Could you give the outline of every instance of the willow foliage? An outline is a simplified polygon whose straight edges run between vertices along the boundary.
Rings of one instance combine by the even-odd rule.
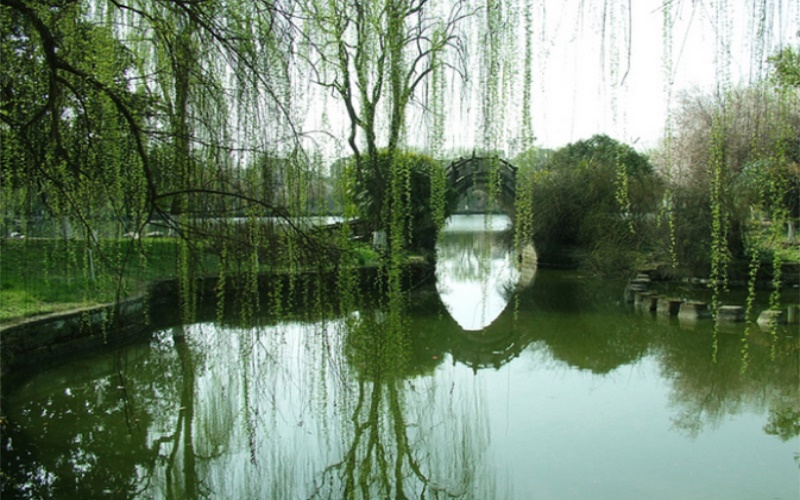
[[[474,496],[471,445],[488,440],[465,425],[444,483],[424,468],[428,462],[415,446],[412,419],[403,411],[405,381],[414,374],[404,280],[410,252],[429,253],[453,205],[441,159],[459,133],[493,156],[486,186],[491,203],[506,194],[500,157],[522,151],[514,203],[504,204],[516,219],[514,246],[519,253],[535,239],[544,261],[578,248],[584,264],[596,271],[628,271],[649,242],[643,229],[661,188],[646,157],[602,134],[549,153],[535,148],[534,117],[540,113],[533,86],[543,85],[548,45],[549,2],[537,0],[0,0],[0,199],[1,227],[27,233],[31,219],[44,218],[60,240],[44,258],[45,273],[55,274],[58,261],[66,280],[84,283],[87,296],[106,279],[95,272],[101,259],[121,276],[133,254],[151,255],[156,241],[141,238],[153,230],[176,237],[173,248],[182,320],[192,322],[201,306],[201,280],[211,274],[218,322],[226,318],[228,304],[235,304],[244,329],[239,340],[239,385],[244,399],[241,411],[250,461],[257,466],[261,418],[250,364],[265,362],[253,355],[262,313],[286,316],[303,288],[318,311],[339,308],[344,356],[356,378],[342,377],[346,398],[325,387],[325,370],[339,369],[326,344],[314,398],[337,398],[330,410],[348,421],[342,459],[322,471],[317,497]],[[732,1],[710,3],[719,85],[711,100],[697,100],[703,113],[668,116],[665,135],[666,175],[673,184],[661,197],[673,263],[681,251],[681,240],[699,244],[712,287],[716,311],[731,262],[744,254],[748,259],[747,329],[751,326],[756,280],[762,253],[743,236],[741,195],[768,212],[776,225],[791,220],[800,150],[797,114],[797,52],[789,48],[772,59],[786,93],[761,92],[768,105],[740,106],[731,82]],[[615,128],[624,129],[625,114],[618,108],[630,69],[633,1],[577,2],[575,35],[588,27],[597,30],[603,99],[609,101]],[[379,261],[376,310],[360,309],[364,296],[354,219],[386,238]],[[682,6],[704,2],[662,2],[664,99],[672,105],[676,38],[673,27]],[[182,413],[184,440],[190,445],[196,366],[181,326],[172,333],[184,365]],[[303,216],[323,213],[337,195],[344,221],[333,230],[313,230],[297,221]],[[768,27],[767,2],[755,2],[753,64],[763,64]],[[680,208],[698,207],[700,238],[684,237]],[[326,161],[345,157],[336,188],[327,189]],[[774,254],[772,307],[780,303],[781,256]],[[742,370],[750,361],[748,329],[741,340]],[[322,271],[335,275],[335,299],[323,283]],[[466,117],[468,131],[454,129],[453,116]],[[191,480],[185,496],[198,495]]]
[[[287,217],[302,210],[307,199],[294,193],[307,193],[306,157],[297,154],[299,135],[293,123],[289,70],[295,43],[289,13],[280,2],[195,2],[144,0],[125,2],[84,1],[50,5],[24,0],[4,0],[0,12],[4,27],[1,48],[3,54],[2,169],[4,227],[23,225],[34,216],[57,221],[62,237],[83,240],[98,258],[122,271],[132,252],[142,252],[138,237],[154,230],[182,237],[176,265],[185,317],[193,316],[199,257],[211,240],[224,241],[217,257],[227,259],[231,248],[248,249],[252,263],[269,243],[265,231],[224,230],[225,222],[209,225],[208,218],[257,213],[259,217]],[[253,159],[266,149],[291,159],[284,171],[288,204],[248,194],[241,181],[242,172],[252,171]],[[290,251],[320,256],[316,243],[305,237],[305,230],[290,224],[286,234]],[[104,255],[101,238],[129,236],[130,249],[116,255]],[[86,261],[87,276],[95,267]]]
[[[321,237],[297,222],[297,216],[324,212],[326,164],[333,155],[352,157],[344,205],[344,219],[360,215],[388,235],[385,269],[391,304],[399,295],[401,270],[408,248],[430,247],[451,206],[442,167],[408,151],[421,149],[439,158],[461,132],[480,148],[500,156],[534,148],[535,84],[543,85],[547,50],[548,7],[544,1],[478,0],[86,0],[44,3],[31,0],[0,0],[0,49],[3,101],[0,110],[0,163],[3,227],[25,232],[33,217],[47,218],[50,233],[62,236],[71,271],[94,283],[98,259],[122,273],[132,254],[147,251],[137,238],[155,230],[180,237],[175,265],[182,298],[182,315],[193,317],[200,276],[216,271],[216,299],[223,304],[238,290],[243,319],[256,317],[264,271],[289,271],[287,286],[271,289],[271,309],[290,307],[300,270],[338,268],[343,290],[351,290],[356,279],[344,276],[354,254],[347,224],[332,238]],[[791,168],[796,148],[796,49],[784,49],[770,59],[785,93],[762,95],[783,105],[778,132],[763,125],[759,112],[739,114],[730,72],[734,30],[729,1],[712,4],[718,87],[699,133],[686,129],[676,111],[670,110],[665,133],[666,175],[675,182],[664,192],[662,204],[673,262],[683,258],[683,245],[700,242],[712,283],[724,283],[729,262],[740,256],[756,261],[741,228],[738,183],[752,171],[764,206],[775,221],[790,221]],[[575,36],[593,28],[600,50],[599,67],[616,128],[624,129],[625,116],[617,104],[627,85],[633,39],[631,3],[608,1],[578,4]],[[617,149],[603,183],[601,219],[626,217],[629,232],[638,231],[633,215],[643,198],[623,147]],[[520,249],[548,222],[547,199],[538,199],[554,173],[525,171],[514,208],[518,221],[515,244]],[[687,3],[662,3],[664,92],[668,107],[672,104],[677,44],[674,27]],[[681,178],[704,181],[700,212],[708,223],[701,238],[685,237],[677,208],[689,204]],[[752,69],[763,74],[772,2],[752,5]],[[753,117],[758,129],[741,146],[738,116]],[[582,234],[554,235],[570,244],[595,237],[587,225]],[[576,143],[568,147],[584,167],[595,158]],[[487,188],[492,200],[499,196],[500,170],[497,164]],[[467,117],[469,132],[453,131],[453,116]],[[128,247],[105,245],[102,239],[124,237]],[[211,271],[199,265],[208,254],[215,258]],[[780,256],[773,257],[774,277],[779,278]],[[567,200],[582,187],[570,186]],[[606,203],[614,200],[614,216]]]

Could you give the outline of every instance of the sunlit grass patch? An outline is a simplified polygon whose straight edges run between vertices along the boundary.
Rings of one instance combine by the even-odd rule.
[[[172,240],[137,242],[125,239],[102,240],[99,246],[90,251],[85,241],[56,239],[27,239],[23,240],[0,240],[0,321],[8,321],[13,319],[109,302],[143,292],[150,281],[173,278],[176,274],[175,269],[176,242]]]
[[[90,302],[47,302],[26,291],[8,290],[2,290],[0,293],[0,301],[3,305],[0,308],[0,322],[7,322],[16,319],[74,309],[90,305]]]
[[[781,262],[800,262],[800,234],[795,234],[791,239],[787,226],[777,227],[770,223],[753,223],[749,229],[749,234],[752,244],[771,255],[774,255],[780,258]]]

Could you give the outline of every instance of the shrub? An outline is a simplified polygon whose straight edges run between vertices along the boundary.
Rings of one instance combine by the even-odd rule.
[[[661,187],[647,158],[631,148],[604,135],[596,135],[589,139],[574,143],[552,153],[544,166],[533,174],[533,187],[534,239],[542,264],[581,265],[593,271],[604,274],[625,272],[636,263],[635,254],[649,243],[649,220],[655,210]]]
[[[800,116],[796,94],[776,91],[768,86],[761,85],[730,90],[724,95],[712,95],[695,92],[682,95],[677,109],[675,134],[654,159],[668,178],[673,192],[672,210],[675,230],[674,250],[679,266],[696,275],[705,275],[710,271],[712,256],[712,231],[714,224],[712,200],[718,205],[722,226],[718,229],[724,237],[723,260],[742,267],[739,271],[746,273],[748,227],[753,209],[760,209],[776,222],[789,222],[798,215],[798,165],[800,161]],[[670,238],[665,236],[661,243],[665,250],[670,244]],[[716,174],[719,179],[718,190],[712,193]]]

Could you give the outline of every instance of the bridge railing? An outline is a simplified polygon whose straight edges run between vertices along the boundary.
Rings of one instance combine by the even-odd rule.
[[[470,157],[468,158],[461,158],[451,163],[446,169],[447,181],[448,185],[455,189],[457,193],[463,194],[470,188],[476,186],[488,186],[493,182],[499,181],[502,194],[513,198],[516,192],[516,184],[517,168],[505,160],[495,157]]]

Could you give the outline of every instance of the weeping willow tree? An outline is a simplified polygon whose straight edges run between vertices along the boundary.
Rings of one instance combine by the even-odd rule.
[[[346,120],[347,142],[352,154],[351,183],[361,195],[360,206],[370,206],[365,213],[372,222],[372,229],[380,231],[387,236],[387,257],[384,261],[389,314],[400,335],[402,320],[401,277],[405,251],[412,238],[415,207],[411,206],[420,174],[430,178],[427,184],[436,191],[438,214],[443,206],[442,175],[434,173],[435,168],[418,169],[419,160],[401,152],[407,135],[408,108],[415,99],[419,99],[427,81],[433,79],[435,91],[432,100],[441,106],[442,70],[446,63],[445,53],[456,45],[458,25],[468,16],[465,2],[434,2],[426,0],[340,0],[336,1],[306,1],[301,4],[307,22],[305,28],[315,53],[311,62],[317,71],[316,83],[336,96]],[[441,224],[443,216],[436,219]]]
[[[320,257],[320,245],[289,217],[306,209],[308,185],[309,158],[304,154],[294,122],[290,70],[295,41],[290,9],[277,2],[85,1],[49,5],[21,0],[2,2],[3,51],[2,167],[4,229],[26,232],[28,221],[43,217],[57,224],[66,252],[86,261],[79,272],[94,281],[94,260],[102,260],[115,276],[122,276],[132,254],[146,252],[149,243],[138,238],[154,228],[178,237],[177,270],[185,318],[194,316],[197,277],[203,272],[199,259],[211,245],[220,258],[220,284],[228,272],[260,273],[259,257],[277,238],[263,224],[264,217],[287,221],[277,237],[289,249],[290,263],[303,253]],[[286,159],[281,171],[283,202],[252,194],[247,183],[264,151]],[[235,252],[248,254],[249,268],[227,260]],[[230,215],[247,217],[246,229],[226,223]],[[126,236],[129,244],[111,245],[108,241]]]
[[[174,258],[183,320],[195,317],[200,277],[215,271],[214,292],[220,318],[235,292],[243,325],[255,323],[265,303],[279,317],[302,286],[294,272],[306,267],[337,272],[336,300],[318,290],[314,303],[319,309],[339,307],[350,336],[345,339],[356,378],[355,406],[346,411],[353,433],[342,459],[322,474],[340,476],[346,497],[402,496],[406,491],[469,497],[470,477],[443,488],[434,484],[412,447],[403,406],[403,381],[412,373],[402,274],[408,248],[419,222],[415,178],[420,157],[407,150],[420,149],[437,157],[479,148],[504,156],[531,153],[547,98],[546,73],[564,62],[548,55],[559,29],[580,40],[578,50],[598,55],[591,63],[575,54],[570,78],[578,82],[588,73],[601,75],[601,89],[592,96],[606,103],[612,129],[625,136],[627,115],[620,103],[632,86],[634,1],[563,2],[560,10],[544,0],[70,0],[62,1],[0,0],[0,188],[3,231],[24,233],[32,217],[46,218],[74,277],[92,284],[96,259],[106,261],[115,276],[123,276],[133,253],[147,254],[155,244],[139,237],[153,228],[176,235]],[[703,227],[715,304],[725,284],[733,249],[732,133],[737,131],[730,54],[734,38],[732,2],[664,2],[654,4],[662,13],[664,96],[668,110],[665,137],[667,173],[679,176],[683,138],[672,102],[682,34],[676,27],[689,10],[713,7],[718,112],[711,113],[698,162],[707,191],[701,203],[709,218]],[[387,236],[379,310],[371,320],[348,314],[358,307],[360,282],[353,268],[352,236],[346,223],[329,239],[298,225],[296,216],[311,212],[314,179],[331,156],[328,142],[345,142],[354,165],[342,178],[343,217],[356,217],[358,200],[346,193],[353,185],[374,184],[369,197],[383,199],[375,216]],[[769,70],[762,62],[775,42],[771,37],[786,1],[762,1],[749,4],[752,72],[757,77]],[[768,134],[773,141],[748,140],[747,166],[760,173],[787,165],[797,133],[783,117]],[[529,244],[542,213],[536,213],[533,163],[515,201],[517,250]],[[257,334],[248,330],[241,343],[244,433],[255,443],[257,413],[248,397],[255,382],[246,373]],[[614,209],[628,210],[636,181],[617,153],[611,162]],[[796,54],[784,52],[776,64],[788,83],[776,116],[789,117],[796,102]],[[445,177],[428,169],[429,214],[437,227],[443,223],[447,207]],[[675,185],[665,193],[663,209],[673,255],[679,243]],[[783,219],[783,180],[766,175],[763,205]],[[264,282],[263,272],[287,270],[289,278]],[[194,375],[186,379],[185,398],[193,405]],[[751,278],[757,274],[758,253],[751,251]],[[192,374],[195,362],[186,355],[185,369]],[[498,182],[490,182],[489,195],[497,196]],[[467,472],[474,457],[462,457]],[[213,266],[203,267],[207,255],[213,256]],[[191,411],[181,418],[189,430]],[[571,30],[558,19],[574,20]],[[118,286],[118,297],[130,291]]]
[[[145,97],[128,89],[125,74],[134,68],[134,59],[110,26],[88,21],[88,5],[75,2],[52,8],[38,3],[10,1],[2,4],[3,40],[3,72],[2,155],[3,215],[27,233],[28,216],[47,214],[58,228],[53,230],[64,237],[61,250],[77,274],[89,274],[92,252],[79,252],[80,245],[69,237],[80,236],[92,250],[101,250],[97,232],[108,218],[141,218],[145,209],[143,199],[155,196],[155,186],[148,181],[147,144],[142,134],[143,116],[148,106]],[[79,254],[86,257],[85,263],[76,262]]]

